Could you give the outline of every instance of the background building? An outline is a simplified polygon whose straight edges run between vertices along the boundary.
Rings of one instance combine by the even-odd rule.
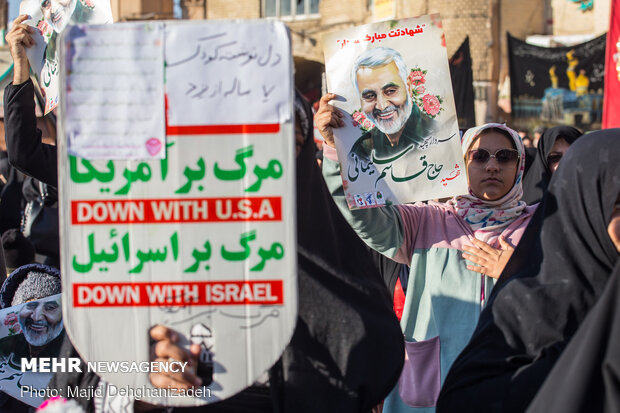
[[[293,46],[296,86],[312,100],[320,98],[321,75],[324,70],[322,38],[325,33],[385,19],[397,19],[432,13],[441,13],[449,57],[455,52],[468,35],[470,39],[474,79],[476,123],[509,120],[509,94],[506,31],[516,37],[549,46],[575,44],[592,38],[608,31],[611,0],[235,0],[110,0],[115,21],[174,18],[175,5],[179,8],[183,19],[249,19],[268,18],[282,20],[290,27]],[[5,27],[15,15],[20,0],[0,0],[0,27]]]

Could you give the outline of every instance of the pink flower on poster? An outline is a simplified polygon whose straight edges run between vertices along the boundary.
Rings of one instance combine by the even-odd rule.
[[[439,99],[435,95],[425,94],[422,99],[424,110],[429,116],[434,117],[439,113],[441,109],[441,105]]]
[[[410,84],[414,86],[418,86],[425,83],[425,71],[419,70],[413,69],[415,70],[412,70],[407,79]]]

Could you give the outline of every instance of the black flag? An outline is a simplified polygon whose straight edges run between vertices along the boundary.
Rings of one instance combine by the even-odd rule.
[[[511,86],[511,104],[513,117],[539,117],[543,120],[581,126],[600,121],[604,75],[606,34],[585,43],[567,47],[541,47],[529,44],[507,34],[509,63]]]
[[[469,42],[469,37],[467,36],[459,48],[449,60],[449,65],[454,96],[459,127],[461,129],[467,129],[475,126],[474,99],[473,80],[472,63]]]

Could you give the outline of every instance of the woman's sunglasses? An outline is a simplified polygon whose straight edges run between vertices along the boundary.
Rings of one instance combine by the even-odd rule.
[[[482,149],[476,149],[468,152],[468,160],[481,164],[486,164],[491,158],[495,158],[498,163],[502,164],[506,164],[516,162],[518,159],[518,151],[514,149],[500,149],[495,152],[495,154],[490,154],[488,150]]]

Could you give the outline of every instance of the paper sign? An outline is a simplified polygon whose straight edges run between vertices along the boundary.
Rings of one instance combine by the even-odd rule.
[[[235,22],[224,22],[201,29],[192,23],[183,24],[176,27],[166,35],[167,91],[169,102],[169,122],[174,125],[204,124],[205,113],[209,114],[207,124],[232,125],[275,124],[290,121],[287,103],[290,99],[288,85],[281,79],[287,79],[291,58],[290,52],[286,47],[288,41],[283,27],[275,25],[265,28],[260,20],[241,23]]]
[[[42,349],[36,354],[36,358],[54,358],[58,356],[64,333],[61,306],[61,294],[55,295],[0,310],[0,366],[0,390],[17,399],[32,406],[38,407],[50,393],[46,389],[52,376],[52,372],[32,372],[33,368],[28,366],[22,372],[22,357],[28,361],[34,360],[35,355],[30,352],[30,345]],[[35,311],[40,317],[32,318]],[[43,328],[39,327],[43,323],[48,324]],[[39,324],[35,329],[32,324]]]
[[[137,389],[145,400],[162,405],[197,405],[215,402],[233,395],[251,384],[277,361],[293,333],[297,312],[294,142],[292,70],[288,34],[282,22],[263,21],[235,23],[238,41],[252,42],[255,37],[272,39],[271,53],[286,62],[286,69],[277,79],[281,102],[271,107],[273,123],[248,124],[246,100],[237,94],[234,113],[225,119],[198,99],[185,98],[182,102],[168,97],[168,114],[177,113],[176,120],[167,119],[166,156],[160,160],[89,160],[67,154],[66,121],[73,108],[64,90],[59,136],[61,259],[63,267],[64,309],[68,335],[82,357],[90,361],[149,361],[149,328],[157,324],[167,325],[202,347],[202,360],[213,369],[213,378],[189,398],[159,391],[151,385],[147,373],[98,372],[103,379],[119,388]],[[196,72],[192,66],[171,65],[189,42],[185,35],[205,37],[230,25],[222,22],[165,23],[166,90],[193,78]],[[120,32],[143,23],[121,23],[109,27]],[[182,125],[176,123],[184,110],[189,112]],[[228,78],[228,72],[214,73],[214,78]],[[238,33],[251,33],[251,38],[238,37]],[[81,70],[80,61],[76,61],[72,70]],[[94,107],[95,111],[105,111],[105,106]],[[84,39],[88,40],[91,32],[86,30]],[[174,50],[172,61],[167,53]],[[196,106],[200,110],[189,116]]]
[[[66,112],[66,132],[68,139],[68,152],[74,155],[90,159],[138,159],[163,158],[165,153],[164,87],[164,51],[163,47],[164,23],[144,22],[136,25],[122,27],[77,25],[69,28],[70,32],[66,38],[68,51],[65,62],[67,106],[72,109]]]
[[[24,23],[39,29],[32,35],[36,45],[27,49],[27,55],[31,68],[37,79],[45,100],[45,115],[57,106],[59,90],[58,81],[60,70],[57,41],[58,37],[70,23],[84,23],[101,24],[112,23],[113,19],[109,0],[49,0],[45,1],[37,0],[23,0],[20,4],[20,14],[28,14],[31,18]]]
[[[324,38],[328,90],[341,96],[334,104],[344,115],[344,127],[333,129],[347,201],[351,209],[365,208],[448,197],[467,193],[467,182],[450,79],[446,48],[438,14],[409,19],[371,24],[329,34]]]

